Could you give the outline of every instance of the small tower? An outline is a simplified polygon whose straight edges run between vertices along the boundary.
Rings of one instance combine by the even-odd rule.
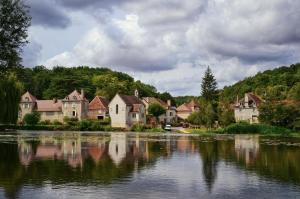
[[[134,95],[138,98],[139,98],[139,93],[137,89],[135,89]]]

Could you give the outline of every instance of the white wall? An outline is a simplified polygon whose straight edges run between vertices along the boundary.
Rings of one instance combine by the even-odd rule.
[[[127,128],[128,112],[127,108],[126,110],[126,105],[119,95],[116,95],[112,100],[109,105],[109,113],[111,120],[111,126],[114,127]],[[118,103],[118,110],[119,110],[117,115],[116,113],[116,106]]]
[[[235,116],[235,120],[238,122],[239,121],[249,121],[251,123],[256,123],[259,121],[253,117],[254,116],[258,116],[255,118],[258,118],[259,114],[259,112],[257,108],[235,108],[234,112]],[[252,119],[254,118],[254,120]]]

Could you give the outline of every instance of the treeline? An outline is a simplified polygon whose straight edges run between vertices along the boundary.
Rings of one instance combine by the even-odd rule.
[[[164,101],[173,97],[168,93],[159,93],[156,88],[150,85],[142,83],[141,81],[135,81],[134,78],[125,73],[113,71],[107,68],[93,68],[85,66],[68,68],[64,67],[55,67],[52,69],[48,69],[43,66],[39,66],[32,68],[21,68],[17,70],[17,75],[24,86],[24,89],[29,91],[39,99],[63,98],[75,89],[84,89],[87,99],[91,100],[96,95],[100,95],[110,99],[118,92],[129,95],[133,95],[135,89],[138,89],[140,96],[161,97]]]
[[[257,73],[255,76],[244,79],[231,86],[225,86],[220,92],[220,99],[224,101],[234,101],[238,95],[239,97],[243,97],[244,93],[252,92],[260,96],[265,100],[274,101],[288,100],[299,101],[300,99],[300,63],[299,63],[288,66],[283,66],[275,69]]]

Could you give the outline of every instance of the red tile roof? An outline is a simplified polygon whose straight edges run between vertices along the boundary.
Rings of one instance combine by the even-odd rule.
[[[144,97],[143,100],[150,105],[151,104],[156,104],[154,103],[158,104],[167,109],[168,108],[168,104],[162,100],[158,98],[152,97]]]
[[[191,112],[196,109],[199,108],[200,108],[200,107],[199,103],[194,100],[192,100],[188,103],[185,103],[179,106],[176,110],[179,112]]]
[[[108,104],[109,104],[108,100],[103,97],[99,96],[96,96],[89,104],[89,110],[103,110],[107,111],[108,109]]]
[[[37,105],[37,111],[40,112],[57,112],[61,111],[62,105],[62,101],[60,100],[38,100],[36,101]]]

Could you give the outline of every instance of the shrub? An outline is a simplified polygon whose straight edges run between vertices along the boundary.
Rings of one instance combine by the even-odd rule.
[[[32,113],[28,113],[24,116],[23,121],[26,125],[33,125],[33,126],[37,124],[38,124],[38,123],[40,120],[40,114],[38,112],[34,112]]]
[[[235,123],[237,124],[232,124],[224,128],[223,132],[229,134],[275,134],[286,135],[292,132],[291,130],[284,128],[267,125],[261,124],[257,124],[239,123]]]
[[[55,119],[53,122],[53,125],[61,125],[63,124],[59,121]]]
[[[131,128],[130,130],[136,132],[141,132],[145,131],[146,128],[145,125],[141,124],[134,124]]]
[[[81,120],[79,123],[79,126],[80,130],[83,130],[81,131],[86,130],[91,130],[92,122],[89,120]]]

